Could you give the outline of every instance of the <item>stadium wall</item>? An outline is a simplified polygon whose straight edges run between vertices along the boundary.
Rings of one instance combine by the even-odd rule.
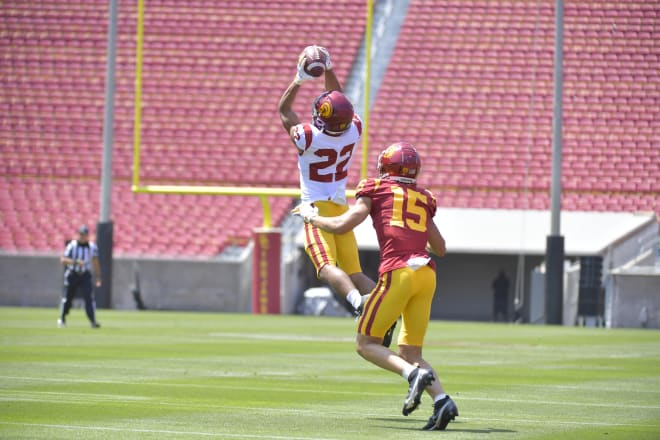
[[[134,309],[138,306],[133,294],[136,271],[139,275],[140,296],[145,306],[150,309],[238,312],[248,312],[250,308],[251,286],[251,250],[249,247],[240,258],[229,260],[187,260],[136,258],[115,258],[113,262],[113,278],[112,309]],[[0,306],[23,306],[56,307],[59,302],[62,286],[62,268],[57,255],[0,254]]]

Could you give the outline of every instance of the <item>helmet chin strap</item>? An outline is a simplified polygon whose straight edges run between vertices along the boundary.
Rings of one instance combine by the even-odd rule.
[[[416,183],[416,179],[407,177],[397,176],[392,176],[388,174],[386,174],[381,177],[383,178],[388,178],[395,181],[402,183],[408,184],[412,184]]]
[[[329,130],[326,128],[324,128],[323,131],[327,134],[333,136],[338,136],[346,132],[346,130],[340,131],[333,131]]]

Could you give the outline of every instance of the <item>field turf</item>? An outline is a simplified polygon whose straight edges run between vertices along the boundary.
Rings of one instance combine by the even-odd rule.
[[[458,405],[460,416],[443,432],[426,432],[419,430],[431,413],[431,399],[424,395],[421,408],[406,418],[399,411],[408,386],[402,378],[365,362],[354,351],[355,321],[347,318],[200,313],[99,310],[100,329],[89,329],[83,310],[73,309],[66,329],[56,329],[57,309],[0,308],[0,439],[289,439],[293,440],[368,439],[594,439],[660,439],[660,331],[452,322],[431,322],[424,356],[436,367],[445,386]]]

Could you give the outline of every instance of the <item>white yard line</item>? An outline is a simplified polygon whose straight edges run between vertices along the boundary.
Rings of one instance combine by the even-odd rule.
[[[83,430],[102,431],[119,432],[136,433],[159,434],[194,436],[214,437],[223,438],[245,438],[262,439],[285,440],[340,440],[340,439],[325,437],[321,438],[317,437],[300,437],[269,435],[234,434],[223,432],[213,433],[213,432],[152,429],[122,428],[76,425],[53,424],[8,422],[0,421],[0,424],[29,427],[37,427],[73,430]]]
[[[351,342],[355,341],[355,336],[348,337],[316,336],[295,334],[269,334],[247,333],[213,332],[215,333],[209,333],[208,336],[215,337],[220,337],[234,339],[240,339],[261,340],[270,341],[268,340],[297,342],[301,341],[320,342]]]
[[[41,378],[18,376],[4,376],[0,375],[0,379],[23,380],[27,381],[91,383],[107,383],[123,385],[139,385],[165,387],[215,389],[260,391],[267,392],[292,392],[322,394],[374,396],[392,396],[392,393],[336,390],[324,390],[316,388],[300,388],[290,387],[282,388],[247,386],[239,385],[164,383],[158,382],[154,383],[150,382],[76,379],[74,378],[63,380],[52,378]],[[624,405],[629,408],[647,409],[649,410],[660,409],[660,405],[648,405],[632,404],[620,401],[612,402],[586,402],[555,400],[529,399],[522,399],[481,396],[454,395],[456,401],[488,401],[492,402],[546,405],[615,408]],[[33,391],[25,392],[21,389],[0,388],[4,392],[12,391],[17,392],[16,396],[35,394],[39,394],[59,396],[65,395],[82,396],[88,399],[94,396],[101,396],[103,400],[114,399],[106,395],[79,393],[49,392]],[[116,400],[127,399],[135,400],[141,403],[140,397],[127,397],[119,396]],[[9,400],[4,396],[0,395],[0,400]]]
[[[8,402],[13,401],[62,402],[86,404],[91,402],[98,403],[117,401],[125,403],[134,402],[139,405],[170,406],[193,407],[215,409],[230,409],[275,412],[287,412],[301,414],[314,411],[294,409],[275,409],[229,406],[218,404],[183,403],[163,401],[158,401],[142,396],[128,396],[108,394],[96,394],[42,391],[26,391],[22,389],[14,389],[4,388],[0,401]],[[352,391],[334,391],[309,389],[232,386],[183,384],[143,383],[145,385],[179,387],[177,388],[210,388],[230,390],[244,390],[257,391],[265,393],[276,393],[285,391],[302,393],[380,396],[392,397],[392,393],[371,393]],[[602,403],[568,402],[563,400],[516,399],[493,397],[455,396],[456,401],[477,401],[503,403],[516,403],[524,405],[539,405],[605,408],[620,408],[622,402]],[[655,410],[660,409],[660,405],[643,405],[624,403],[627,408],[634,408],[644,410]],[[131,382],[126,382],[125,385],[136,385]],[[380,413],[375,413],[371,416],[383,415]]]

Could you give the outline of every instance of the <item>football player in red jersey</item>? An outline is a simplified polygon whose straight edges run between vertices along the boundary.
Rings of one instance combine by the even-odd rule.
[[[329,216],[339,215],[348,210],[345,193],[348,171],[354,150],[360,141],[362,130],[361,120],[354,112],[352,104],[342,92],[340,83],[334,72],[328,51],[324,48],[318,47],[325,59],[324,78],[325,91],[315,99],[312,109],[312,124],[303,123],[292,107],[299,89],[303,82],[316,79],[304,71],[305,49],[299,57],[297,74],[281,97],[278,108],[283,126],[297,149],[302,204],[309,205],[313,203],[322,214]],[[356,239],[352,231],[341,235],[328,232],[310,225],[305,225],[305,250],[315,267],[318,278],[331,286],[334,291],[345,297],[356,310],[360,309],[363,302],[362,294],[368,294],[376,284],[363,273],[359,259]]]
[[[454,402],[445,392],[433,368],[422,356],[422,347],[430,316],[431,306],[436,284],[435,265],[428,252],[443,256],[446,252],[445,241],[433,220],[436,212],[436,202],[432,192],[416,185],[416,179],[421,167],[421,159],[412,144],[400,142],[391,145],[381,152],[378,161],[379,178],[364,179],[358,186],[356,203],[343,215],[331,217],[323,217],[312,207],[305,207],[300,214],[308,224],[339,234],[351,230],[371,215],[381,253],[378,282],[368,299],[358,323],[357,352],[364,358],[380,367],[401,375],[409,381],[409,389],[403,407],[403,414],[408,415],[418,407],[424,389],[434,398],[434,410],[424,430],[444,430],[449,422],[459,415]],[[398,354],[380,345],[385,332],[399,316],[403,318],[398,340],[399,350]]]

